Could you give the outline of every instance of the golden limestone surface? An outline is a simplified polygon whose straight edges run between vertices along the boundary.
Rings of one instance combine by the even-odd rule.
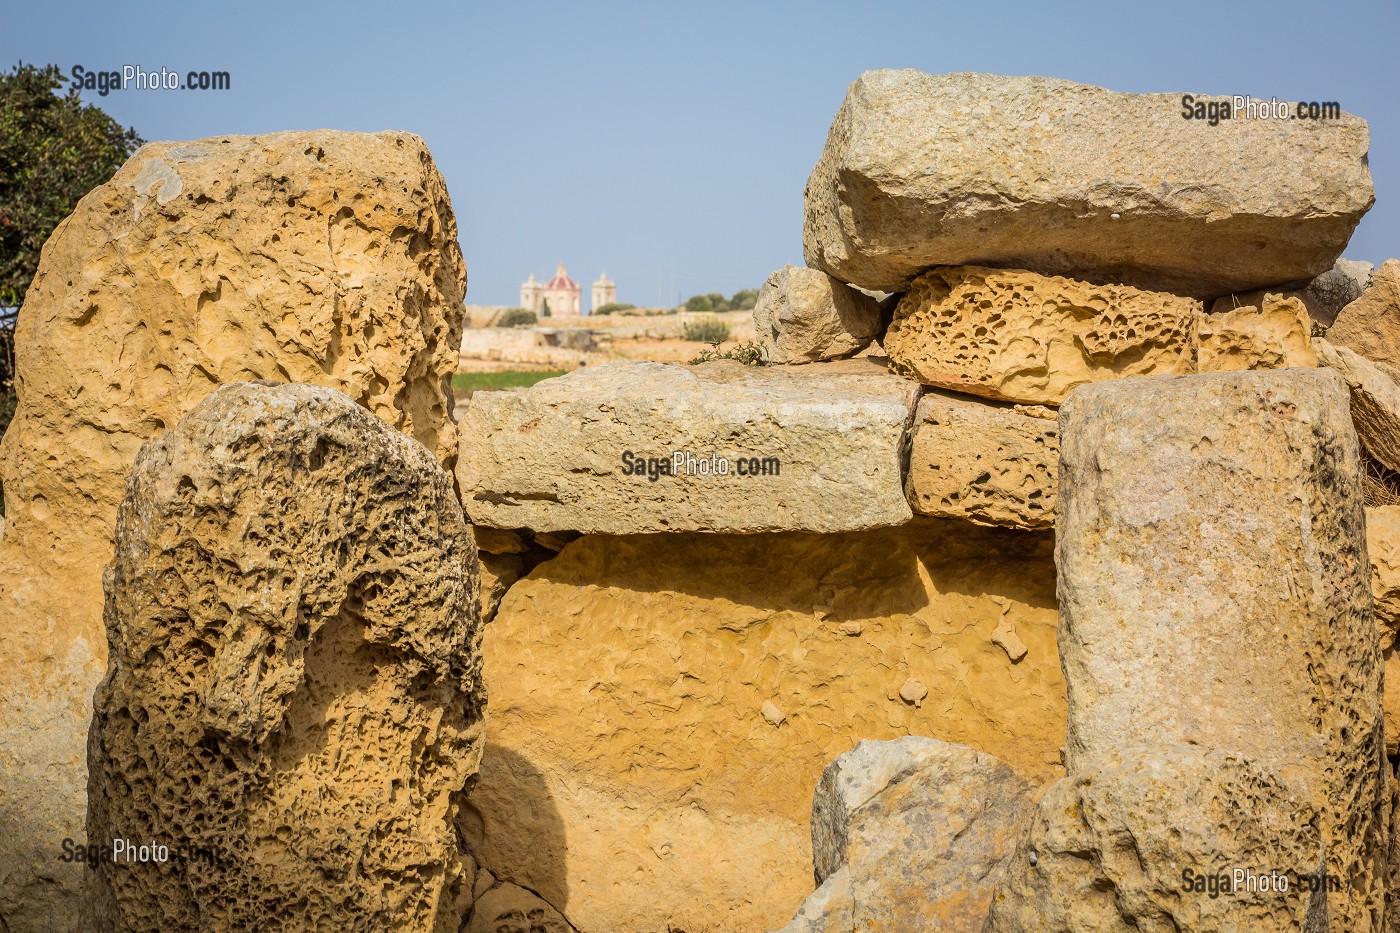
[[[1400,371],[1400,259],[1389,259],[1375,270],[1365,291],[1354,301],[1343,308],[1327,332],[1327,338],[1334,344],[1348,348],[1395,373]]]
[[[861,740],[923,735],[983,749],[1032,782],[1059,777],[1065,693],[1055,644],[1056,610],[1049,534],[978,527],[967,522],[917,519],[898,528],[839,534],[583,536],[508,590],[484,638],[491,708],[485,757],[470,803],[479,812],[481,839],[472,845],[487,870],[538,893],[580,929],[643,933],[670,928],[742,933],[782,926],[812,889],[809,801],[826,764]],[[912,680],[927,685],[923,695],[904,689]]]
[[[263,383],[221,387],[171,430],[141,448],[118,518],[115,558],[107,577],[105,622],[112,649],[107,674],[96,692],[90,742],[89,844],[115,856],[99,863],[90,890],[96,927],[103,931],[378,929],[422,933],[459,929],[471,906],[476,869],[455,825],[482,751],[484,706],[476,551],[448,475],[429,451],[331,388]],[[133,863],[118,857],[120,839],[210,855]]]
[[[1378,365],[1344,346],[1334,345],[1328,340],[1318,339],[1313,342],[1321,364],[1341,375],[1347,384],[1350,394],[1350,414],[1360,441],[1366,453],[1391,471],[1400,470],[1400,387],[1391,374]]]
[[[895,370],[924,384],[988,398],[1041,405],[1058,405],[1078,385],[1135,376],[1314,366],[1318,361],[1310,343],[1310,324],[1301,300],[1266,296],[1259,307],[1244,307],[1218,314],[1203,314],[1199,301],[1120,285],[1101,285],[1025,271],[968,266],[936,268],[920,276],[900,300],[883,345]]]
[[[1310,279],[1330,269],[1375,196],[1367,162],[1369,131],[1365,121],[1348,113],[1327,121],[1238,119],[1218,121],[1183,119],[1183,94],[1129,94],[1053,78],[879,70],[864,73],[850,86],[805,189],[804,254],[808,265],[860,287],[900,292],[932,265],[983,264],[1113,282],[1204,298]],[[1287,183],[1280,183],[1278,166],[1288,166]]]
[[[905,487],[912,507],[919,514],[964,519],[980,524],[1037,529],[1053,529],[1058,482],[1058,428],[1056,420],[1020,413],[1013,407],[931,390],[920,399],[913,435]]]
[[[456,451],[445,388],[460,341],[465,273],[446,187],[421,139],[400,131],[371,134],[318,131],[147,144],[107,183],[90,192],[47,241],[16,334],[19,407],[0,447],[7,523],[0,547],[0,631],[5,632],[0,683],[0,770],[7,778],[0,804],[0,915],[17,917],[10,930],[65,931],[73,924],[83,867],[56,860],[60,840],[83,838],[85,782],[84,747],[92,692],[106,665],[107,644],[101,621],[103,567],[112,560],[112,531],[127,477],[141,444],[177,422],[220,384],[260,379],[321,384],[338,389],[451,464]]]
[[[1194,371],[1196,331],[1200,306],[1196,300],[1123,286],[1102,286],[1030,272],[969,266],[932,269],[919,277],[900,301],[883,346],[897,371],[923,383],[970,394],[1026,403],[1058,405],[1071,389],[1083,383],[1135,375],[1180,374]]]

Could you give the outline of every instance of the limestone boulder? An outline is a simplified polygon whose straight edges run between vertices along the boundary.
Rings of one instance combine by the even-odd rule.
[[[780,928],[812,889],[811,794],[826,766],[862,738],[890,739],[917,734],[987,750],[1030,781],[1061,777],[1065,693],[1055,644],[1056,616],[1051,535],[918,518],[897,528],[838,534],[583,536],[509,589],[483,639],[492,716],[468,834],[487,871],[541,895],[580,930],[652,933],[669,928],[734,933]],[[1015,664],[996,640],[1000,632],[1018,637],[1025,653]],[[899,695],[912,678],[928,693],[918,706]]]
[[[753,313],[757,341],[767,362],[801,363],[850,357],[866,348],[882,331],[880,305],[875,299],[818,270],[788,265],[770,275],[760,291]]]
[[[1364,451],[1390,471],[1400,470],[1400,387],[1390,374],[1360,355],[1343,346],[1334,346],[1328,341],[1319,339],[1314,342],[1320,363],[1341,375],[1349,389],[1351,417]]]
[[[989,933],[1162,933],[1169,931],[1320,931],[1360,928],[1329,920],[1324,896],[1305,887],[1324,862],[1317,808],[1271,770],[1239,754],[1195,746],[1164,744],[1094,765],[1048,788],[999,880],[985,929]],[[1275,871],[1286,878],[1286,890],[1278,891]]]
[[[475,548],[450,480],[432,453],[333,389],[261,383],[224,386],[140,452],[118,517],[115,557],[106,578],[109,669],[96,693],[89,748],[88,842],[115,857],[97,865],[91,903],[98,930],[156,932],[207,926],[269,930],[343,929],[456,930],[471,905],[475,867],[455,826],[482,751],[484,710]],[[212,856],[132,865],[114,847],[119,839],[159,844]]]
[[[422,140],[412,134],[317,131],[148,144],[83,200],[46,242],[16,333],[19,408],[0,449],[8,525],[0,548],[0,629],[6,632],[0,676],[0,773],[7,775],[0,805],[0,914],[13,932],[71,930],[77,912],[82,866],[60,862],[56,840],[83,838],[85,783],[84,745],[92,693],[107,663],[102,618],[101,568],[111,560],[116,511],[140,444],[173,425],[220,384],[260,379],[320,384],[338,389],[451,464],[456,452],[446,382],[456,365],[465,274],[447,190]]]
[[[1201,304],[1195,300],[1118,285],[1093,285],[1067,278],[1024,271],[968,266],[933,269],[918,277],[900,303],[883,345],[896,371],[922,383],[984,397],[1025,403],[1058,405],[1076,385],[1134,375],[1187,373],[1194,370],[1196,330]]]
[[[854,929],[854,904],[852,898],[849,870],[844,866],[820,884],[816,891],[805,899],[789,923],[775,933],[848,933]]]
[[[1263,296],[1258,306],[1245,306],[1203,316],[1198,327],[1196,370],[1200,372],[1219,372],[1317,366],[1318,356],[1311,339],[1311,322],[1301,298],[1284,298],[1272,294]]]
[[[913,515],[903,493],[903,458],[920,388],[868,359],[795,367],[748,367],[729,361],[694,366],[624,362],[591,367],[519,391],[475,393],[461,423],[458,475],[464,506],[473,523],[489,527],[618,534],[670,531],[745,532],[797,530],[835,532],[899,524]]]
[[[1374,268],[1371,263],[1340,258],[1330,270],[1315,278],[1300,289],[1278,288],[1256,290],[1217,298],[1210,307],[1211,313],[1222,313],[1246,306],[1260,307],[1266,295],[1271,293],[1283,298],[1296,298],[1303,303],[1310,320],[1325,327],[1332,325],[1341,309],[1361,296],[1369,284]]]
[[[1384,666],[1384,711],[1387,753],[1393,755],[1400,751],[1400,652],[1395,639],[1400,630],[1400,505],[1366,507],[1366,540],[1371,569],[1371,589]]]
[[[1386,651],[1394,646],[1396,633],[1400,633],[1400,506],[1369,507],[1365,509],[1367,550],[1371,567],[1371,586],[1375,617],[1381,628],[1381,648]]]
[[[1400,259],[1390,259],[1376,269],[1362,295],[1343,308],[1327,332],[1327,339],[1335,345],[1347,347],[1373,362],[1400,371]]]
[[[930,266],[972,264],[1010,267],[1204,297],[1311,279],[1331,268],[1375,196],[1367,162],[1369,133],[1366,121],[1348,114],[1330,121],[1183,119],[1183,94],[1125,94],[1057,79],[969,74],[932,75],[908,69],[864,72],[849,88],[805,191],[804,253],[807,265],[864,288],[898,291]],[[1294,182],[1280,184],[1273,166],[1288,165]]]
[[[1020,413],[1015,409],[930,390],[920,399],[905,486],[912,507],[918,514],[965,519],[981,524],[1034,529],[1052,529],[1058,482],[1058,429],[1055,420]]]
[[[820,885],[844,869],[851,894],[851,920],[844,931],[940,930],[949,933],[981,933],[994,885],[1034,805],[1037,787],[992,756],[965,746],[912,736],[880,742],[864,741],[826,767],[814,797],[812,821],[814,869]],[[831,898],[819,889],[816,900],[826,904]]]
[[[1343,378],[1326,369],[1293,369],[1119,381],[1077,389],[1061,410],[1061,485],[1056,533],[1061,615],[1060,644],[1069,697],[1067,766],[1073,775],[1109,753],[1168,743],[1192,744],[1243,756],[1275,773],[1316,810],[1327,870],[1341,879],[1342,890],[1328,893],[1328,912],[1341,929],[1370,930],[1382,896],[1387,812],[1383,771],[1380,647],[1372,610],[1361,492],[1360,453]]]

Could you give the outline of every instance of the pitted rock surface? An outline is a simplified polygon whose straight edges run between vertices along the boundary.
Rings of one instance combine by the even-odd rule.
[[[107,183],[90,192],[46,242],[16,333],[19,408],[0,448],[8,527],[0,543],[0,628],[6,635],[0,673],[0,769],[8,785],[0,796],[0,913],[12,933],[49,933],[75,929],[84,869],[59,861],[56,840],[83,837],[85,799],[85,739],[92,693],[105,668],[107,645],[102,623],[102,568],[112,560],[113,529],[128,473],[142,444],[176,422],[221,384],[262,379],[330,385],[426,446],[449,468],[456,454],[447,381],[458,362],[465,272],[447,190],[423,141],[412,134],[313,131],[147,144]]]
[[[90,741],[89,839],[102,847],[123,838],[208,849],[217,857],[152,865],[104,863],[95,874],[92,908],[99,930],[164,932],[189,929],[455,931],[470,907],[475,865],[459,843],[456,818],[481,755],[484,711],[475,548],[449,479],[430,452],[330,388],[263,384],[225,386],[140,452],[118,519],[116,555],[106,581],[110,667],[96,694]]]
[[[919,402],[905,487],[914,512],[931,516],[963,518],[979,524],[1036,529],[1053,529],[1058,482],[1058,429],[1055,420],[1020,413],[1011,406],[1003,406],[931,390]]]
[[[934,269],[918,277],[898,305],[883,345],[897,372],[923,383],[974,395],[1017,402],[1058,405],[1076,385],[1134,375],[1177,374],[1194,372],[1196,331],[1201,304],[1191,299],[1122,286],[1099,286],[1059,276],[1046,276],[1026,271],[967,266]]]

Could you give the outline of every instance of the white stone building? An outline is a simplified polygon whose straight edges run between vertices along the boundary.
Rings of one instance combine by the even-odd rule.
[[[567,275],[565,266],[562,262],[557,265],[555,276],[547,283],[539,283],[532,274],[526,282],[522,284],[520,294],[520,306],[542,317],[547,307],[551,315],[582,315],[581,298],[581,287]]]
[[[601,306],[616,302],[616,285],[607,276],[604,270],[597,281],[592,284],[590,312],[596,312]]]

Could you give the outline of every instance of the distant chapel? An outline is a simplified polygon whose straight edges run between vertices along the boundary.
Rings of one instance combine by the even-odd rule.
[[[557,267],[554,277],[547,283],[539,283],[532,273],[522,285],[520,292],[520,306],[542,317],[547,307],[551,315],[579,315],[583,313],[581,306],[581,286],[567,275],[565,265],[561,262]],[[599,307],[616,301],[616,285],[603,273],[592,286],[590,311],[596,311]]]

